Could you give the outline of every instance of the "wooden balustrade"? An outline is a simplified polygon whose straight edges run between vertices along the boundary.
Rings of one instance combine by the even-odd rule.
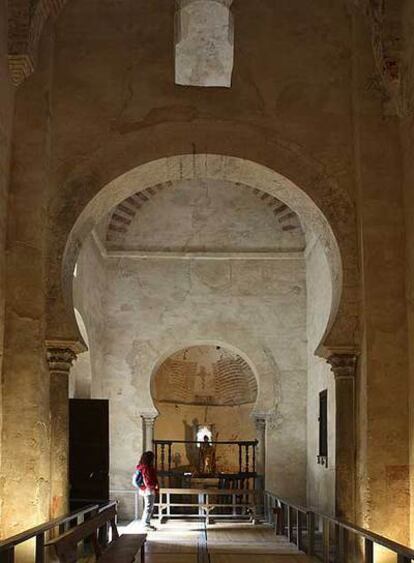
[[[211,518],[215,516],[220,519],[247,519],[256,523],[256,515],[259,507],[260,495],[258,491],[246,489],[216,489],[194,488],[189,489],[179,488],[160,488],[159,493],[159,502],[155,503],[158,508],[158,517],[161,523],[164,518],[192,518],[196,517],[205,519],[206,523],[209,523]],[[192,497],[197,497],[193,500],[192,501]]]
[[[1,563],[14,563],[15,551],[16,546],[35,538],[35,563],[45,563],[45,543],[47,538],[47,534],[57,529],[60,535],[69,529],[92,517],[97,514],[101,507],[95,504],[46,522],[7,539],[0,541],[0,559]],[[111,502],[106,505],[108,507],[115,503]]]
[[[397,563],[408,563],[414,560],[414,550],[368,530],[339,519],[294,503],[270,492],[264,491],[265,519],[270,523],[274,523],[276,533],[287,536],[288,540],[295,543],[300,550],[327,563],[348,563],[353,562],[374,563],[375,544],[395,554]]]
[[[257,439],[254,441],[212,441],[211,444],[216,446],[225,445],[230,445],[238,448],[239,473],[248,474],[256,474],[256,449],[258,445]],[[175,444],[196,445],[201,443],[199,441],[177,440],[154,440],[153,442],[155,457],[155,462],[158,472],[163,473],[170,473],[173,471],[172,464],[172,449]]]

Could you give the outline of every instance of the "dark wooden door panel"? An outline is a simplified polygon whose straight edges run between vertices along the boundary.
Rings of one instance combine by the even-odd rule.
[[[71,399],[69,405],[69,475],[71,508],[75,509],[92,502],[109,500],[109,409],[107,400],[83,399]]]

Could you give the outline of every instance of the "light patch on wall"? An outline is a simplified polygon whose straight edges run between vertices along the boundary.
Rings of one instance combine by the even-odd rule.
[[[211,443],[213,439],[213,435],[211,429],[207,426],[200,426],[197,432],[196,439],[199,442],[203,442],[205,439],[206,436],[208,439],[209,443]],[[197,447],[200,447],[200,444],[197,444]]]
[[[229,9],[233,0],[178,0],[177,7],[175,30],[176,41],[175,48],[175,84],[190,86],[219,87],[230,87],[233,67],[234,53],[234,38],[233,17]]]

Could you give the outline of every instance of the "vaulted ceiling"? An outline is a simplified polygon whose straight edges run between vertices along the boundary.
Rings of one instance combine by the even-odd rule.
[[[117,205],[112,212],[107,227],[105,236],[107,248],[121,248],[128,236],[129,230],[134,221],[138,218],[143,206],[150,201],[156,202],[158,194],[166,189],[174,189],[172,182],[167,182],[146,189],[136,193]],[[275,225],[284,232],[295,232],[302,233],[302,227],[299,219],[296,213],[281,201],[270,195],[256,188],[252,188],[239,183],[234,185],[244,191],[252,194],[267,208],[271,209],[274,217]]]
[[[161,365],[154,378],[152,389],[153,396],[156,401],[180,404],[189,404],[219,406],[231,406],[254,403],[257,395],[257,383],[254,375],[246,361],[236,354],[217,346],[195,346],[180,351],[174,354]]]

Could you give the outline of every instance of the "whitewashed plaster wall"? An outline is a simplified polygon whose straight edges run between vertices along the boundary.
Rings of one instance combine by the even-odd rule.
[[[2,372],[3,352],[4,326],[5,286],[5,266],[6,256],[5,252],[6,232],[6,214],[8,206],[9,172],[12,129],[13,110],[14,104],[14,89],[11,82],[8,69],[7,52],[7,0],[0,0],[0,373]],[[2,428],[2,390],[0,386],[0,436]],[[1,502],[0,504],[0,522],[1,520]],[[1,461],[1,447],[0,449],[0,463]]]
[[[296,498],[304,496],[306,456],[306,391],[305,276],[303,260],[292,261],[256,262],[140,261],[121,259],[109,261],[107,268],[106,327],[103,393],[111,400],[111,487],[116,489],[128,487],[131,468],[140,452],[142,443],[140,413],[153,409],[149,388],[152,370],[159,357],[167,350],[180,348],[187,342],[219,341],[229,343],[242,351],[256,349],[256,355],[263,354],[269,363],[274,365],[273,384],[277,389],[278,405],[273,405],[275,418],[267,438],[268,457],[267,478],[268,486]]]
[[[92,370],[91,361],[90,346],[89,339],[85,323],[82,316],[76,308],[75,311],[75,315],[82,337],[87,348],[87,350],[78,356],[70,371],[69,380],[69,398],[86,399],[91,397]]]
[[[307,407],[307,500],[309,505],[328,513],[334,513],[335,507],[335,384],[333,375],[326,361],[315,356],[314,353],[328,320],[331,302],[331,280],[327,261],[317,239],[309,245],[306,255],[307,311],[308,366]],[[328,467],[317,463],[317,456],[319,452],[319,393],[326,389],[328,393]]]
[[[249,359],[258,378],[258,397],[253,412],[268,415],[266,486],[303,503],[306,495],[306,369],[307,365],[305,261],[302,252],[292,256],[283,251],[278,259],[222,259],[218,260],[137,258],[128,251],[149,247],[153,250],[189,249],[206,251],[277,251],[283,241],[285,251],[303,244],[303,233],[285,233],[269,207],[259,198],[243,189],[212,182],[207,185],[191,183],[169,188],[158,194],[139,210],[125,241],[126,252],[107,254],[105,262],[98,259],[96,241],[90,240],[85,246],[78,264],[74,302],[84,318],[90,340],[93,370],[92,393],[93,398],[109,398],[110,404],[111,491],[130,489],[130,474],[142,450],[142,414],[156,413],[150,390],[151,377],[161,362],[174,352],[191,345],[217,343],[227,346]],[[115,493],[121,501],[121,516],[132,515],[132,496]],[[83,276],[88,276],[87,262],[93,272],[89,281],[80,292]],[[93,326],[95,316],[98,327]]]
[[[75,306],[75,310],[81,318],[80,327],[81,332],[89,351],[79,355],[71,370],[70,379],[70,393],[72,397],[85,398],[101,395],[101,380],[100,375],[104,358],[105,300],[106,277],[105,272],[105,264],[100,252],[91,235],[82,248],[74,273],[73,284],[73,295]]]
[[[132,250],[211,251],[221,252],[228,251],[292,251],[303,250],[306,241],[300,223],[286,217],[289,221],[284,221],[281,216],[274,213],[274,207],[283,204],[261,192],[254,194],[251,188],[225,181],[197,179],[179,181],[165,187],[146,201],[141,203],[142,207],[129,225],[119,224],[127,229],[122,241],[122,250]],[[298,228],[284,230],[291,223]],[[286,207],[285,214],[295,214]]]

